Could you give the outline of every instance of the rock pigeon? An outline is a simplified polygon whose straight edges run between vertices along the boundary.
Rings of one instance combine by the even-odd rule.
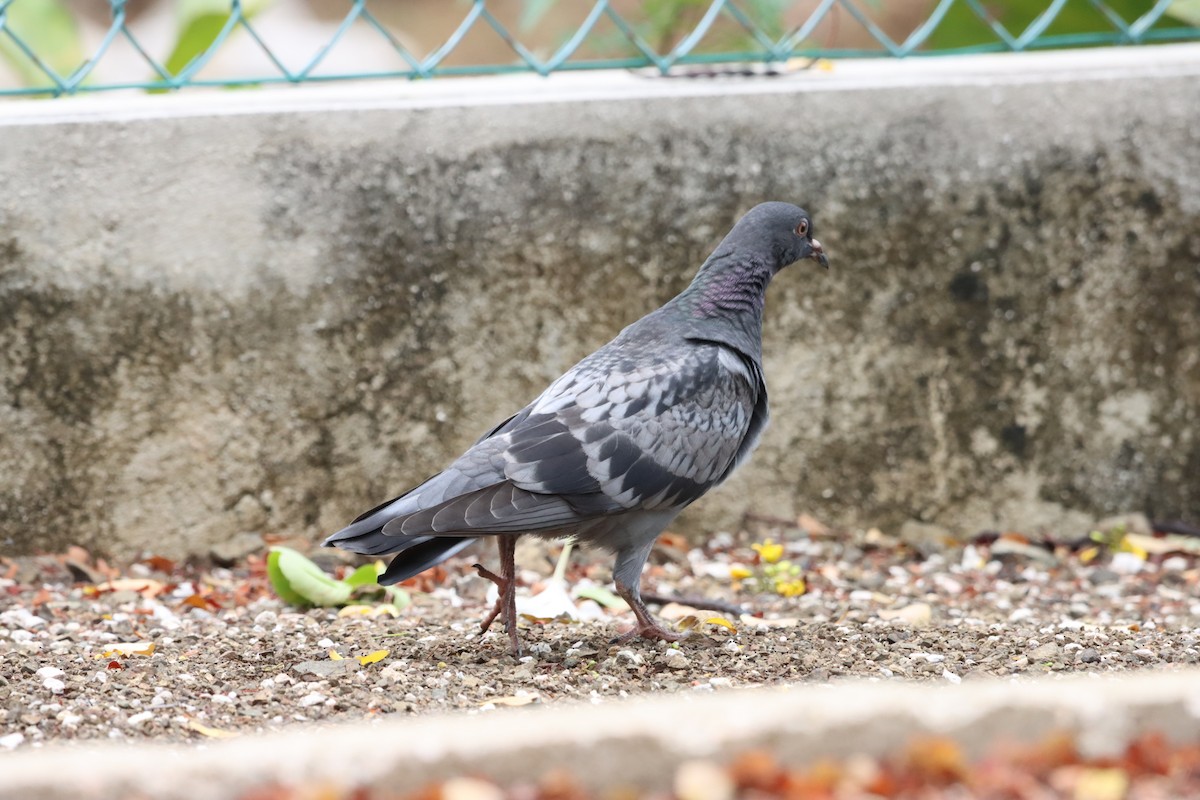
[[[522,534],[571,538],[615,553],[614,581],[617,591],[633,610],[638,625],[623,636],[674,641],[684,636],[657,625],[640,597],[639,578],[656,538],[682,510],[725,479],[751,455],[768,421],[768,405],[761,358],[762,319],[766,287],[778,270],[807,258],[829,267],[807,211],[785,202],[766,202],[747,212],[706,260],[689,286],[666,304],[625,328],[617,337],[572,367],[529,405],[491,430],[444,470],[408,492],[365,513],[323,543],[364,555],[397,554],[379,580],[384,585],[408,579],[462,550],[480,536],[495,536],[500,549],[500,575],[475,564],[478,574],[498,584],[499,598],[481,626],[485,632],[498,615],[505,624],[514,655],[520,653],[515,604],[515,539]]]

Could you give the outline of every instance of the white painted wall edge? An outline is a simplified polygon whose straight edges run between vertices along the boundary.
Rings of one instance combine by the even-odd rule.
[[[1029,83],[1110,80],[1152,76],[1200,76],[1200,43],[903,59],[847,59],[782,76],[767,78],[713,78],[670,79],[622,70],[560,73],[547,78],[529,74],[425,81],[387,80],[271,88],[238,92],[190,89],[178,94],[156,95],[116,93],[62,98],[0,102],[0,126],[123,121],[155,118],[327,111],[509,105],[671,97],[720,96],[932,86],[981,86]]]

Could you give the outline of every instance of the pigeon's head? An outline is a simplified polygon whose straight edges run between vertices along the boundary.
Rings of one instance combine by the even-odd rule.
[[[738,243],[753,249],[767,249],[776,260],[776,270],[802,260],[812,259],[828,269],[828,260],[820,243],[813,235],[813,227],[810,215],[803,208],[784,202],[766,202],[756,206],[744,215],[734,228],[729,237]]]

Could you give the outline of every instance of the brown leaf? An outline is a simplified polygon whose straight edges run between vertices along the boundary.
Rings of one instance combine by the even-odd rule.
[[[161,556],[154,555],[145,559],[142,563],[157,571],[165,573],[170,573],[174,571],[176,567],[176,562]]]
[[[828,538],[833,534],[832,530],[827,526],[814,517],[806,513],[801,513],[798,517],[796,523],[799,528],[805,531],[813,538]]]
[[[939,737],[931,737],[917,740],[909,747],[905,757],[905,767],[929,783],[941,784],[964,780],[968,772],[967,764],[963,751],[957,743],[951,739]]]

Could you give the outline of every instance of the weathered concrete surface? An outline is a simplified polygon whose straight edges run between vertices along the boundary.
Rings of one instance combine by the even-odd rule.
[[[78,542],[115,553],[200,551],[243,530],[318,536],[437,469],[487,427],[515,410],[575,360],[678,290],[738,214],[762,199],[789,199],[809,207],[834,264],[828,274],[800,266],[779,277],[768,300],[765,352],[775,418],[757,458],[729,486],[688,513],[692,526],[730,525],[747,507],[782,515],[804,508],[832,522],[894,525],[915,518],[959,528],[1056,526],[1082,534],[1091,515],[1138,509],[1158,517],[1200,518],[1200,60],[1195,46],[1019,57],[841,66],[776,82],[693,83],[618,76],[373,87],[353,93],[305,92],[5,104],[0,121],[0,548],[18,552]]]
[[[387,721],[376,724],[295,728],[287,732],[220,743],[203,749],[148,744],[54,747],[0,757],[0,798],[89,799],[144,797],[197,800],[238,796],[263,784],[348,787],[357,785],[404,794],[433,781],[459,776],[483,776],[505,785],[534,781],[551,770],[566,769],[593,792],[630,787],[667,791],[676,766],[691,758],[724,760],[745,749],[769,748],[784,764],[801,765],[822,757],[887,756],[920,736],[951,737],[974,759],[998,742],[1031,744],[1057,733],[1073,736],[1086,759],[1118,755],[1131,740],[1154,731],[1174,743],[1195,742],[1200,735],[1200,673],[1186,671],[1110,679],[1083,677],[1024,683],[994,681],[948,686],[853,682],[835,686],[728,691],[716,695],[670,696],[594,706],[578,705]]]

